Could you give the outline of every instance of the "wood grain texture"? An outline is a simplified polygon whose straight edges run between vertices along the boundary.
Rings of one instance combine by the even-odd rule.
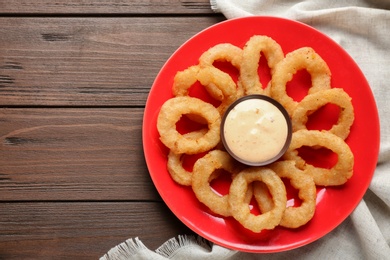
[[[148,93],[158,72],[166,61],[178,47],[191,37],[203,29],[221,20],[221,17],[153,18],[0,18],[0,105],[7,106],[13,105],[66,106],[144,106]]]
[[[71,13],[82,14],[138,14],[211,14],[210,1],[208,0],[125,0],[91,0],[87,1],[73,0],[62,1],[60,0],[16,0],[12,1],[0,0],[0,13],[23,14],[67,14]]]
[[[130,238],[139,237],[152,251],[169,239],[178,235],[193,233],[176,218],[162,201],[152,182],[144,158],[142,143],[142,122],[145,103],[154,79],[163,65],[176,49],[196,33],[225,19],[222,15],[213,13],[208,0],[102,0],[68,0],[22,0],[8,1],[0,0],[0,259],[97,259],[113,247]]]
[[[93,203],[89,202],[77,203],[46,203],[0,203],[0,259],[97,259],[113,247],[130,238],[138,237],[152,250],[157,248],[167,240],[180,234],[193,234],[184,225],[179,223],[176,218],[163,203],[139,203],[135,202],[107,203]]]
[[[160,200],[158,196],[146,167],[142,145],[142,125],[143,109],[97,109],[0,109],[0,200],[6,201],[39,200]]]

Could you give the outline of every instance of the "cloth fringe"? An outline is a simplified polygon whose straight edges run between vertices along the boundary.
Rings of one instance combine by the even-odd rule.
[[[217,4],[217,0],[210,0],[211,9],[216,13],[220,13],[220,11]]]
[[[195,237],[196,236],[179,235],[177,239],[176,238],[172,238],[167,241],[157,249],[156,248],[156,253],[157,253],[165,257],[169,258],[174,255],[176,251],[185,247],[190,246],[197,245],[209,250],[211,250],[211,246],[208,241],[203,238],[199,236]]]
[[[131,259],[132,256],[136,254],[139,250],[147,249],[147,247],[140,241],[138,237],[137,236],[134,240],[131,238],[109,250],[105,255],[100,258],[100,260],[120,260],[120,259],[124,260]]]
[[[172,238],[167,241],[154,252],[164,258],[170,258],[179,250],[189,246],[199,246],[207,250],[211,250],[211,243],[201,237],[189,236],[185,235],[181,235],[176,238]],[[103,256],[98,260],[126,260],[133,259],[137,253],[142,250],[149,250],[139,239],[137,236],[135,239],[131,238],[120,244],[112,248]],[[153,259],[153,252],[149,251],[150,255]],[[155,254],[155,259],[157,256]]]

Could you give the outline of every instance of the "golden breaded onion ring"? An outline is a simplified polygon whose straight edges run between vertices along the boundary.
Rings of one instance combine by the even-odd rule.
[[[199,59],[199,63],[200,67],[213,67],[215,61],[225,62],[229,62],[233,66],[240,72],[242,61],[242,49],[232,44],[228,43],[221,43],[213,46],[206,51],[201,55]],[[219,100],[218,97],[221,96],[221,89],[211,86],[207,86],[208,91],[211,96]],[[237,93],[237,97],[241,97],[244,95],[244,91],[240,83],[239,79],[236,88]]]
[[[312,177],[295,167],[295,161],[280,161],[270,165],[269,168],[273,170],[280,177],[289,179],[292,187],[298,190],[298,196],[302,201],[301,205],[297,207],[292,207],[294,206],[287,207],[283,214],[282,218],[279,224],[281,226],[289,228],[297,228],[304,225],[311,220],[314,215],[316,206],[316,186]],[[272,198],[271,198],[265,185],[260,185],[264,183],[255,183],[253,193],[258,203],[259,207],[262,212],[267,212],[273,208]]]
[[[207,86],[218,89],[222,92],[223,96],[220,100],[221,104],[217,108],[221,116],[224,114],[229,105],[233,103],[238,97],[237,93],[236,86],[230,75],[216,68],[212,67],[204,67],[206,68],[201,68],[197,76],[199,81],[203,86]]]
[[[192,188],[195,195],[200,202],[207,206],[210,210],[216,214],[223,216],[231,216],[228,201],[228,195],[221,196],[215,193],[210,186],[210,181],[218,176],[212,176],[219,168],[224,170],[233,176],[237,174],[240,170],[235,166],[235,162],[230,155],[226,152],[218,150],[211,151],[203,157],[197,160],[194,165],[192,179]]]
[[[172,92],[174,96],[188,96],[190,87],[195,84],[198,80],[197,77],[200,67],[196,65],[187,68],[181,71],[176,72],[175,76],[174,77],[174,82],[172,88]]]
[[[333,88],[331,89],[317,92],[307,96],[297,105],[295,110],[292,115],[292,121],[293,131],[295,131],[303,129],[307,129],[306,124],[308,120],[308,116],[313,113],[318,109],[323,106],[329,103],[335,104],[341,108],[338,120],[336,124],[332,126],[332,127],[329,131],[345,140],[349,133],[354,120],[354,109],[351,100],[350,96],[342,89],[338,88]]]
[[[174,181],[179,184],[185,186],[191,186],[192,172],[188,171],[183,167],[182,162],[183,164],[182,159],[184,155],[185,154],[177,154],[173,152],[170,150],[168,155],[167,166],[168,171]],[[201,130],[190,132],[186,134],[182,135],[186,138],[192,139],[196,139],[202,137],[207,131],[207,129],[201,129]]]
[[[177,154],[198,154],[209,150],[216,146],[220,141],[220,129],[221,117],[218,111],[214,106],[199,99],[186,96],[182,97],[175,97],[167,100],[162,106],[158,115],[157,122],[157,127],[162,143]],[[205,134],[198,138],[187,138],[176,130],[176,124],[182,116],[188,114],[195,115],[204,118],[207,122],[208,126],[208,130]]]
[[[260,35],[255,35],[250,38],[245,45],[243,49],[243,61],[241,66],[240,75],[240,79],[244,89],[246,95],[253,94],[261,94],[269,96],[270,94],[270,90],[269,86],[263,87],[260,81],[258,73],[259,61],[261,57],[262,52],[267,60],[268,67],[270,68],[271,76],[274,74],[275,66],[284,58],[284,54],[282,48],[276,41],[269,37]]]
[[[170,150],[168,155],[167,166],[168,171],[172,178],[175,182],[184,186],[191,186],[192,172],[190,172],[185,169],[184,168],[182,164],[182,158],[183,154],[177,154],[175,153]]]
[[[200,56],[199,61],[199,65],[203,67],[212,66],[215,61],[223,61],[231,63],[233,66],[239,70],[241,66],[242,60],[242,49],[232,44],[228,43],[221,43],[213,46],[206,51]]]
[[[272,229],[279,224],[286,208],[287,197],[286,196],[286,190],[282,180],[278,177],[276,173],[270,169],[259,167],[251,167],[242,171],[234,177],[229,190],[229,200],[230,210],[233,217],[246,228],[254,232],[258,233],[266,229]],[[250,184],[257,181],[264,182],[267,186],[271,194],[274,206],[270,211],[256,216],[256,215],[251,214],[246,197],[247,190]]]
[[[212,91],[213,87],[220,91],[218,97],[216,99],[222,102],[217,108],[221,116],[223,114],[229,105],[237,99],[236,85],[231,77],[226,73],[214,67],[206,67],[202,68],[198,66],[192,66],[184,70],[177,72],[174,78],[174,83],[172,89],[174,96],[188,96],[189,94],[190,87],[198,81],[205,87],[207,91]],[[211,89],[207,88],[211,86]]]
[[[303,47],[286,54],[285,58],[277,64],[271,81],[271,96],[282,104],[291,116],[293,112],[298,104],[298,102],[293,100],[286,92],[286,86],[289,81],[291,81],[295,73],[300,70],[305,69],[311,76],[312,85],[308,91],[309,95],[318,91],[326,89],[330,89],[331,77],[331,72],[325,61],[310,47]]]
[[[300,130],[293,133],[290,146],[284,155],[283,158],[287,160],[294,160],[297,167],[303,170],[313,178],[316,185],[323,186],[331,186],[342,185],[353,176],[354,156],[349,146],[345,143],[343,139],[331,133],[325,131],[311,130]],[[304,159],[299,156],[297,149],[304,146],[313,147],[323,147],[332,151],[338,155],[337,163],[330,169],[316,167],[305,162]]]

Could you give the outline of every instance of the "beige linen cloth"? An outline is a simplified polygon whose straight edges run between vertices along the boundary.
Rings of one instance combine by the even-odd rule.
[[[212,9],[216,12],[221,12],[228,19],[251,15],[274,16],[292,19],[308,24],[329,36],[346,50],[358,64],[367,78],[377,101],[381,125],[381,142],[379,158],[374,177],[369,188],[362,201],[350,216],[341,225],[324,237],[306,246],[285,252],[270,254],[260,254],[246,253],[229,250],[199,238],[183,236],[172,238],[155,251],[150,250],[137,238],[132,238],[113,248],[100,259],[238,259],[369,259],[390,259],[390,109],[390,0],[353,0],[339,1],[335,0],[323,1],[318,0],[310,1],[270,0],[211,0]]]

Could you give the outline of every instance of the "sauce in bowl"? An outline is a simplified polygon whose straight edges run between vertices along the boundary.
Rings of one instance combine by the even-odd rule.
[[[270,97],[261,95],[249,95],[235,101],[227,110],[223,117],[221,125],[221,136],[223,144],[232,157],[245,164],[253,166],[260,166],[272,163],[281,157],[287,149],[291,141],[291,122],[287,112],[280,103]]]

